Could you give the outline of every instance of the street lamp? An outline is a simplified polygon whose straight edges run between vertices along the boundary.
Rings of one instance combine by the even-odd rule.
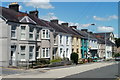
[[[97,24],[92,23],[89,25],[95,26]],[[88,34],[88,43],[89,43],[89,33]],[[89,44],[88,44],[88,48],[90,51]],[[89,31],[89,27],[88,25],[88,29]],[[87,56],[86,58],[88,58]]]

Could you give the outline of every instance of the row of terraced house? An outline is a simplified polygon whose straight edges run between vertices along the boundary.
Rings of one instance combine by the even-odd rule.
[[[2,55],[0,59],[1,66],[8,66],[12,65],[13,66],[17,66],[18,63],[16,62],[21,61],[35,61],[36,59],[43,58],[51,60],[58,58],[69,58],[70,60],[70,56],[72,52],[78,53],[80,59],[81,58],[96,57],[100,58],[104,58],[108,59],[112,58],[112,52],[113,54],[115,50],[114,49],[115,46],[114,41],[114,35],[112,32],[104,33],[96,33],[90,32],[86,29],[77,30],[77,26],[69,26],[69,24],[67,23],[58,24],[59,21],[57,20],[46,21],[39,18],[38,13],[39,13],[36,9],[35,11],[31,11],[28,13],[24,13],[19,11],[19,4],[15,3],[13,3],[9,5],[9,8],[1,7],[0,8],[2,11],[0,14],[0,52],[1,50],[0,55]]]

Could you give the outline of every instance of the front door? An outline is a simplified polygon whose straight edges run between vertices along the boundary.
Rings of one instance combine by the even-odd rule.
[[[16,66],[16,54],[15,56],[16,51],[16,47],[14,46],[13,48],[11,45],[11,56],[10,54],[11,60],[11,64],[12,66]]]

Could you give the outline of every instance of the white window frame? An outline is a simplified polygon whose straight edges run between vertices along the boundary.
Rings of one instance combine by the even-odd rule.
[[[68,46],[69,42],[69,38],[70,37],[66,36],[66,43]]]
[[[60,47],[60,55],[62,55],[63,51],[62,47],[61,49]]]
[[[29,26],[29,38],[30,40],[34,40],[34,32],[34,28]],[[31,27],[33,29],[32,32],[30,31]],[[31,39],[30,36],[31,34],[33,37]]]
[[[48,29],[42,29],[42,39],[50,39],[50,30]],[[43,30],[44,32],[44,37],[43,34]]]
[[[37,46],[38,49],[36,49],[36,55],[37,59],[40,58],[40,46]],[[38,55],[37,56],[37,54],[38,54]]]
[[[69,48],[66,48],[66,57],[68,57],[69,52]]]
[[[36,36],[37,40],[40,40],[40,30],[38,29],[36,29]]]
[[[26,39],[26,26],[24,25],[23,24],[20,28],[21,28],[21,35],[20,33],[21,38],[19,39],[24,40]],[[25,30],[22,30],[23,25],[24,26],[25,28]],[[22,34],[24,34],[24,38],[22,38]]]
[[[62,41],[63,37],[62,34],[61,36],[60,34],[60,44],[63,44],[63,39]]]
[[[50,48],[42,48],[42,58],[50,58]],[[47,52],[48,49],[48,57],[47,55],[46,51]],[[45,52],[43,56],[43,50]]]
[[[29,57],[30,60],[33,59],[34,55],[34,49],[36,47],[32,46],[29,46]],[[30,47],[32,47],[33,48],[32,52],[30,52],[31,48]],[[32,53],[32,59],[30,56]]]
[[[11,26],[11,34],[11,38],[13,38],[15,39],[17,35],[16,32],[17,27],[15,26]],[[13,31],[15,36],[13,37],[12,35],[12,33]],[[12,28],[13,27],[15,27],[15,30]]]
[[[22,62],[23,61],[26,59],[26,46],[25,45],[21,45],[20,48],[20,58]],[[25,47],[24,53],[21,49],[21,47]],[[24,59],[22,58],[21,57],[23,55],[24,55]]]

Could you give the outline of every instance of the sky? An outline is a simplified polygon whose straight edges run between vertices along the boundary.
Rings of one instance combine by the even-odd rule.
[[[39,11],[39,18],[46,20],[58,19],[59,20],[59,24],[66,22],[67,22],[72,26],[76,25],[78,29],[89,29],[89,31],[98,32],[114,32],[116,38],[118,35],[118,2],[49,2],[49,0],[45,2],[33,2],[36,0],[31,0],[31,2],[18,2],[20,6],[20,11],[23,12],[27,12],[38,9],[37,10]],[[2,5],[0,6],[7,7],[11,3],[9,2],[2,2]],[[94,25],[89,25],[91,24],[96,24]]]

